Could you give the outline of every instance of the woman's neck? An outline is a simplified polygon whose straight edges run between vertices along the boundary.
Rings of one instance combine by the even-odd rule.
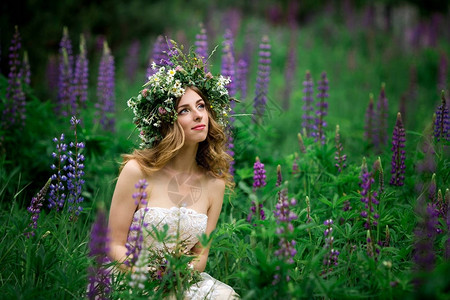
[[[185,145],[179,150],[175,157],[174,157],[167,163],[165,167],[169,168],[169,169],[177,172],[188,173],[192,173],[198,171],[198,166],[196,160],[196,156],[198,148],[198,144],[196,144],[191,146]]]

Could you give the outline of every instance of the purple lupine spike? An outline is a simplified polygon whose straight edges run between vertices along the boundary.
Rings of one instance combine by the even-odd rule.
[[[448,205],[445,201],[441,189],[438,190],[437,199],[437,205],[439,212],[439,216],[443,218],[445,220],[447,215]]]
[[[369,94],[369,101],[365,116],[365,125],[364,129],[365,129],[364,135],[366,140],[369,144],[374,145],[375,143],[375,136],[374,138],[375,132],[375,127],[376,129],[375,122],[375,116],[374,103],[373,94]]]
[[[19,57],[19,52],[21,48],[21,37],[17,26],[16,26],[9,50],[9,65],[8,84],[6,90],[6,101],[4,109],[2,113],[2,118],[1,125],[5,130],[14,126],[24,127],[25,118],[25,96],[22,85],[22,80],[21,63]]]
[[[391,167],[392,165],[391,173],[392,175],[390,180],[390,184],[397,186],[403,186],[405,177],[404,175],[406,167],[405,162],[406,157],[404,148],[406,139],[405,131],[400,113],[398,113],[396,122],[393,133],[392,140],[392,156]]]
[[[446,55],[446,54],[443,50],[440,55],[439,67],[438,74],[438,89],[440,90],[444,90],[448,88],[447,84],[448,66],[448,61]]]
[[[163,60],[166,56],[164,52],[166,50],[167,46],[167,45],[163,36],[159,35],[156,40],[154,44],[151,58],[149,60],[149,65],[147,69],[147,78],[156,73],[156,67],[153,66],[156,64],[161,64],[161,60]]]
[[[444,197],[444,205],[446,208],[446,213],[445,218],[447,233],[447,239],[445,243],[445,248],[444,257],[446,260],[450,260],[450,191],[447,187]]]
[[[88,78],[89,76],[88,71],[88,67],[89,63],[87,57],[86,43],[85,40],[84,35],[80,35],[80,52],[76,59],[74,74],[73,87],[72,111],[72,115],[77,115],[79,112],[79,108],[86,108],[87,101],[88,97]]]
[[[434,135],[436,140],[439,141],[442,139],[444,141],[450,141],[450,122],[448,106],[446,100],[444,91],[442,91],[441,94],[441,105],[437,107],[436,112],[435,111],[436,116],[434,124]]]
[[[31,80],[31,69],[29,61],[28,52],[26,51],[24,51],[23,61],[22,63],[22,67],[20,71],[21,73],[22,82],[28,86],[30,86]]]
[[[55,113],[59,116],[66,116],[70,113],[68,112],[69,106],[73,101],[73,87],[72,83],[73,77],[73,54],[71,41],[69,37],[68,29],[64,26],[63,32],[63,36],[60,42],[59,57],[59,70],[58,93],[58,97],[57,102],[55,108]]]
[[[339,125],[336,125],[335,138],[335,145],[336,149],[335,156],[336,163],[335,166],[337,167],[338,171],[338,173],[342,172],[342,170],[346,167],[346,163],[345,163],[347,155],[343,154],[343,147],[341,142],[340,141]]]
[[[46,68],[46,75],[45,73],[48,90],[54,95],[54,92],[58,90],[59,71],[58,64],[58,59],[56,55],[49,55]]]
[[[387,143],[387,132],[388,124],[387,126],[388,118],[388,100],[386,96],[385,89],[385,83],[382,83],[379,99],[377,104],[376,113],[376,118],[377,130],[375,136],[374,135],[375,141],[375,146],[378,152],[381,153],[383,148]]]
[[[240,93],[240,98],[244,100],[247,96],[247,79],[249,70],[248,69],[248,63],[244,60],[246,59],[240,58],[237,64],[236,71],[236,88]]]
[[[313,113],[314,109],[313,105],[314,99],[313,92],[314,94],[314,85],[310,71],[306,71],[305,79],[303,82],[303,94],[304,94],[303,98],[304,104],[302,107],[303,111],[302,120],[302,128],[304,128],[307,137],[312,136],[313,124],[314,120]]]
[[[287,189],[284,189],[280,192],[279,197],[274,214],[277,224],[276,232],[279,237],[278,249],[274,252],[275,256],[289,264],[293,264],[294,260],[293,259],[297,253],[297,250],[295,249],[296,243],[295,239],[290,239],[294,231],[294,226],[292,222],[299,217],[291,210],[297,203],[296,199],[293,198],[289,201],[287,194]]]
[[[374,174],[378,173],[378,180],[379,190],[378,195],[381,195],[384,191],[384,173],[380,157],[378,157],[378,159],[374,162],[373,167],[373,172]]]
[[[144,179],[140,179],[135,185],[137,192],[132,195],[133,199],[135,200],[135,204],[139,207],[141,205],[145,207],[142,213],[133,217],[133,224],[130,226],[128,238],[126,245],[127,251],[126,253],[127,257],[125,264],[131,267],[135,265],[143,248],[143,233],[144,219],[145,215],[148,211],[147,202],[147,194],[146,189],[148,185],[147,181]]]
[[[254,169],[253,186],[253,190],[255,191],[260,188],[264,187],[266,184],[266,180],[265,182],[266,176],[265,174],[266,172],[264,168],[264,164],[260,162],[259,156],[258,158],[257,156],[254,165]]]
[[[364,208],[361,212],[361,216],[366,219],[364,226],[366,229],[371,230],[372,226],[377,226],[378,224],[379,214],[374,210],[379,203],[378,198],[377,200],[378,195],[377,191],[372,191],[372,185],[375,181],[372,173],[368,171],[366,162],[364,158],[360,179],[361,181],[360,185],[361,189],[360,195],[361,193],[361,202],[364,203]]]
[[[84,163],[85,157],[81,152],[85,147],[84,143],[78,141],[77,126],[80,122],[80,120],[73,116],[70,121],[73,129],[74,133],[75,142],[71,142],[70,146],[74,151],[68,151],[68,164],[66,170],[67,182],[66,180],[68,194],[67,199],[68,207],[68,211],[70,214],[70,219],[74,221],[82,210],[80,204],[84,201],[84,197],[82,195],[82,191],[85,180],[83,179],[84,173]]]
[[[262,38],[259,48],[259,52],[258,69],[257,78],[255,87],[254,110],[254,122],[258,123],[262,122],[262,118],[265,113],[267,101],[268,89],[270,79],[271,61],[270,57],[271,55],[271,47],[269,38],[266,34]]]
[[[433,245],[438,231],[436,229],[438,224],[437,211],[435,205],[432,203],[427,203],[424,197],[420,197],[417,202],[416,212],[418,219],[417,225],[414,231],[415,239],[413,247],[413,259],[418,270],[423,271],[430,271],[434,269],[435,257],[435,253]]]
[[[208,39],[205,27],[204,27],[203,23],[200,23],[199,26],[200,27],[200,31],[195,37],[195,44],[194,42],[195,47],[195,51],[202,59],[205,64],[208,57],[208,52],[209,54],[208,47]],[[206,69],[205,72],[207,71]]]
[[[437,202],[436,201],[436,195],[437,190],[436,181],[436,175],[437,174],[433,173],[431,178],[429,187],[428,188],[428,199],[433,203]]]
[[[227,29],[224,36],[223,49],[221,71],[222,75],[231,79],[231,82],[227,86],[228,93],[231,97],[235,96],[236,92],[235,67],[234,52],[234,39],[231,30]],[[230,116],[230,119],[226,129],[228,137],[226,145],[227,152],[232,158],[234,155],[234,148],[233,137],[232,137],[234,118]],[[235,111],[233,111],[235,103],[236,102],[232,101],[230,114],[233,115]],[[230,174],[234,174],[234,168],[233,164],[230,164]]]
[[[91,232],[89,246],[89,255],[93,260],[93,265],[88,268],[88,278],[87,299],[110,299],[111,287],[111,275],[109,270],[104,267],[104,264],[108,262],[107,255],[109,251],[109,234],[106,215],[104,209],[100,208],[97,213],[96,219],[92,227]]]
[[[106,41],[105,41],[104,45],[103,54],[100,62],[99,69],[98,78],[97,93],[98,103],[96,104],[98,120],[104,130],[111,132],[115,132],[115,120],[114,116],[115,112],[115,70],[114,57],[113,57]]]
[[[232,80],[227,86],[228,92],[230,97],[234,97],[236,93],[235,67],[234,40],[231,30],[227,29],[224,35],[223,49],[222,60],[221,73],[224,77],[228,77]]]
[[[324,229],[325,243],[324,248],[328,250],[327,251],[323,259],[323,264],[324,268],[322,272],[322,276],[326,276],[330,271],[332,271],[334,266],[338,266],[338,257],[340,253],[340,252],[333,248],[334,241],[333,232],[333,219],[329,219],[324,221],[324,224],[326,227],[325,231]]]
[[[317,95],[318,101],[315,105],[319,108],[316,112],[316,116],[314,120],[314,124],[313,129],[312,136],[315,137],[315,141],[318,142],[320,141],[323,145],[326,142],[325,137],[325,128],[327,124],[324,119],[327,115],[328,106],[328,102],[326,100],[328,97],[328,80],[325,72],[322,72],[321,79],[318,83],[318,88],[319,93]]]
[[[264,166],[265,165],[260,162],[259,157],[256,157],[256,159],[254,165],[253,189],[254,193],[258,189],[260,189],[266,185],[266,181],[265,180],[266,178]],[[259,220],[265,220],[265,214],[262,203],[257,204],[253,199],[252,202],[249,215],[247,217],[247,221],[250,222],[255,214]]]
[[[299,149],[301,153],[306,153],[306,149],[301,133],[299,133],[297,134]]]
[[[67,150],[67,145],[65,142],[65,137],[62,133],[59,139],[55,138],[53,140],[56,144],[56,152],[52,152],[52,157],[57,160],[57,164],[52,164],[51,168],[55,173],[51,176],[52,182],[49,187],[49,194],[48,198],[49,202],[48,207],[50,208],[54,208],[59,211],[64,205],[66,198],[66,194],[65,181],[67,180],[67,176],[65,175],[67,156],[66,152]]]
[[[281,167],[280,165],[277,165],[277,176],[276,187],[280,187],[282,182],[282,178]]]
[[[133,40],[129,47],[127,52],[127,56],[125,60],[125,71],[127,78],[130,82],[134,82],[135,80],[139,65],[139,56],[141,45],[140,41],[136,39],[134,40]]]
[[[286,62],[285,69],[285,75],[284,73],[285,81],[284,79],[285,84],[282,97],[283,99],[282,103],[285,110],[289,109],[291,95],[293,87],[296,69],[297,63],[297,44],[295,36],[295,32],[291,28],[290,40]]]
[[[27,209],[28,211],[31,215],[31,221],[29,225],[32,231],[28,231],[24,234],[29,238],[35,235],[35,234],[34,230],[37,229],[37,222],[39,218],[42,206],[45,199],[45,196],[47,192],[51,182],[51,178],[50,177],[44,186],[32,199],[30,205]]]

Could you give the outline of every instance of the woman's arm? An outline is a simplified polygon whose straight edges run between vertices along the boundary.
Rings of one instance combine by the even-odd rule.
[[[209,206],[207,214],[208,218],[206,231],[206,235],[210,235],[212,231],[216,228],[217,223],[222,207],[224,195],[225,188],[225,184],[224,180],[218,179],[212,179],[208,185],[209,199]],[[208,256],[209,252],[209,245],[204,247],[198,242],[192,249],[193,254],[197,256],[193,261],[194,269],[200,272],[203,272],[206,266]]]
[[[109,232],[109,250],[108,257],[112,260],[120,263],[119,267],[125,270],[128,268],[122,263],[126,258],[126,254],[127,250],[126,245],[129,230],[133,217],[137,207],[134,200],[131,195],[136,192],[135,185],[144,176],[138,164],[135,160],[131,160],[126,163],[119,176],[112,199],[109,216],[109,222],[108,226]]]

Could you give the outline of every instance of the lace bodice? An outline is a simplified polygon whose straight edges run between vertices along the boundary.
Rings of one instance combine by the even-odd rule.
[[[143,224],[143,229],[144,237],[143,246],[148,249],[151,248],[158,251],[173,251],[177,245],[177,241],[182,245],[184,251],[188,251],[199,241],[198,237],[205,233],[207,224],[207,215],[195,211],[195,210],[183,207],[162,208],[158,207],[148,207],[137,210],[134,215],[132,226]],[[163,232],[165,223],[168,225],[168,236],[161,242],[155,240],[153,229],[153,225],[159,232]],[[130,231],[129,236],[136,236],[136,231]]]

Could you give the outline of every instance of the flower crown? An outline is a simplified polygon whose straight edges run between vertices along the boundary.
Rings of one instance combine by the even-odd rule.
[[[140,148],[151,148],[164,138],[161,131],[161,125],[172,124],[177,120],[176,103],[177,99],[184,95],[186,87],[193,86],[197,87],[208,100],[212,112],[215,119],[220,125],[225,126],[228,120],[228,114],[230,110],[230,100],[236,100],[229,97],[227,87],[231,80],[222,76],[213,76],[210,72],[206,73],[204,61],[191,49],[187,55],[182,52],[183,47],[178,48],[176,43],[171,40],[172,48],[167,52],[168,60],[163,59],[159,64],[152,62],[152,68],[156,73],[148,77],[148,81],[138,95],[129,99],[127,104],[132,110],[134,114],[133,121],[139,131],[139,135],[142,141]]]

